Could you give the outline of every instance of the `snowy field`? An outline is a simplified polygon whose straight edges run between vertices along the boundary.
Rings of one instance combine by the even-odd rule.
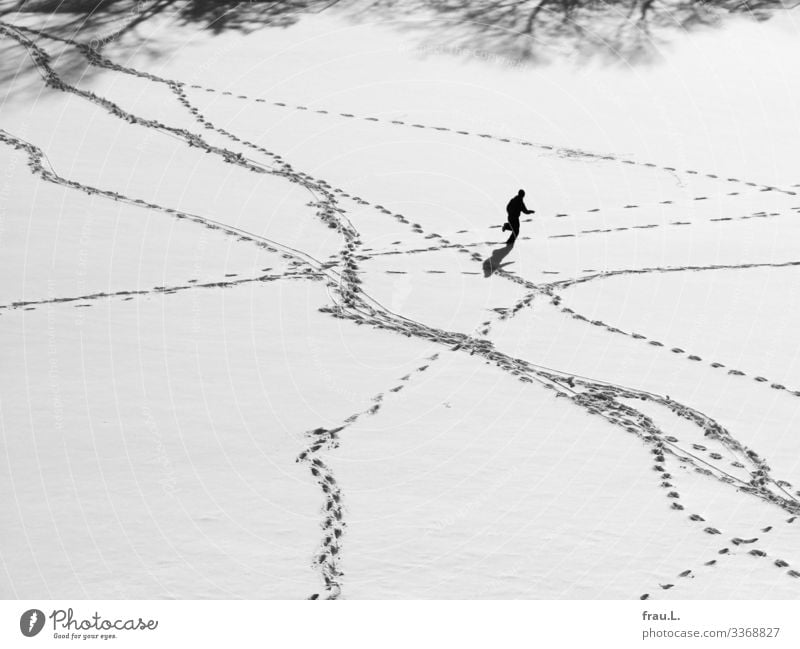
[[[421,29],[330,10],[285,27],[215,34],[161,16],[106,41],[87,30],[66,37],[47,16],[9,13],[0,22],[4,80],[0,97],[0,557],[2,598],[274,598],[791,599],[800,596],[800,301],[799,26],[797,9],[760,22],[734,17],[722,27],[676,36],[657,61],[633,65],[559,62],[523,64],[432,48]],[[505,245],[505,204],[522,187],[532,210],[514,247]]]

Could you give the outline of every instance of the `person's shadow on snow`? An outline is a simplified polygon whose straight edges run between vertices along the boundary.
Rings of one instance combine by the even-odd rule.
[[[514,246],[514,243],[507,243],[504,247],[494,250],[489,258],[484,260],[483,265],[484,276],[487,278],[500,268],[510,264],[514,262],[501,263],[504,258],[510,253]]]

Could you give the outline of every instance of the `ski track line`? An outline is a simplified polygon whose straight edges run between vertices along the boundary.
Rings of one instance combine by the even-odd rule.
[[[212,152],[222,156],[226,161],[241,164],[256,172],[262,170],[247,163],[242,157],[226,150],[207,145],[202,139],[187,132],[169,128],[156,122],[141,119],[123,111],[111,102],[68,86],[49,67],[49,55],[32,43],[26,43],[7,30],[4,25],[0,25],[0,31],[10,36],[25,46],[34,58],[39,68],[43,70],[48,85],[53,85],[62,90],[70,91],[103,106],[115,115],[126,119],[130,122],[163,129],[184,136],[190,146],[200,146],[208,152]],[[77,188],[87,192],[100,194],[116,200],[125,200],[125,197],[115,193],[96,189],[72,181],[68,181],[44,169],[41,161],[43,154],[38,148],[17,138],[0,132],[3,142],[26,150],[29,157],[29,166],[34,173],[40,175],[43,179]],[[160,209],[181,217],[186,217],[183,213],[139,200],[135,200],[134,203],[155,209]],[[344,229],[339,222],[334,220],[330,225],[337,228],[340,232]],[[322,220],[330,220],[328,210],[323,209]],[[199,217],[194,220],[208,225],[208,220]],[[305,185],[301,178],[289,177]],[[328,286],[336,289],[336,284],[332,283]],[[347,247],[351,248],[352,240]],[[222,225],[222,229],[229,229]],[[347,256],[346,252],[342,255]]]
[[[786,262],[757,262],[742,264],[715,264],[700,266],[695,265],[679,266],[648,267],[632,269],[623,269],[595,272],[590,275],[557,281],[541,285],[542,290],[551,294],[551,290],[566,289],[576,284],[623,275],[634,274],[665,273],[693,271],[734,270],[753,268],[764,268],[768,267],[777,268],[800,266],[800,261],[791,260]]]
[[[571,309],[563,307],[562,311],[572,314],[572,317],[589,322],[593,325],[603,327],[613,333],[617,333],[646,341],[647,339],[639,334],[631,334],[610,326],[600,321],[593,321],[575,312]],[[758,538],[746,539],[734,536],[727,545],[718,550],[719,555],[733,556],[732,552],[740,545],[758,542]],[[800,262],[731,265],[724,268],[728,269],[742,269],[754,267],[784,267],[800,265]],[[722,461],[723,456],[699,444],[692,444],[692,450],[706,452],[711,461]],[[651,269],[651,272],[670,272],[684,270],[720,270],[718,265],[704,268],[663,268]],[[769,555],[762,549],[755,548],[750,550],[745,554],[763,559]],[[671,507],[680,510],[684,508],[676,501],[681,497],[679,493],[673,490],[667,496],[676,500]],[[790,568],[790,563],[778,557],[772,564],[778,568]],[[685,569],[677,575],[681,578],[695,577],[694,569]],[[588,279],[597,279],[626,273],[626,271],[596,275]],[[703,531],[709,534],[722,534],[718,528],[706,526]],[[791,488],[791,483],[778,480],[775,485],[782,489]],[[717,565],[718,558],[713,558],[703,563],[704,567]],[[689,519],[703,523],[706,519],[697,514],[692,514]],[[665,590],[673,588],[676,584],[668,582],[664,584],[659,583],[659,587]],[[739,469],[744,469],[745,465],[738,460],[734,460],[730,464]],[[755,472],[757,482],[765,477],[765,473],[762,470]],[[800,572],[790,569],[786,573],[792,577],[800,577]],[[787,390],[784,386],[773,383],[769,386],[778,390]],[[729,374],[745,376],[745,373],[738,370],[729,370]],[[558,306],[561,300],[560,296],[554,296],[551,302]],[[760,531],[767,534],[774,526],[767,526]],[[662,347],[664,345],[657,341],[649,341],[651,345]],[[793,523],[797,517],[793,516],[786,520],[787,525]],[[680,348],[672,348],[672,353],[685,353]],[[763,383],[769,380],[759,376],[754,380]],[[665,488],[672,488],[672,484],[665,481],[661,486]],[[700,361],[700,357],[689,355],[689,360]],[[719,363],[711,363],[710,366],[716,368],[725,366]],[[645,593],[639,599],[649,599],[651,594]],[[800,391],[789,391],[796,396],[800,396]],[[800,496],[800,491],[796,491],[795,495]],[[678,442],[674,437],[672,441]]]
[[[223,91],[210,87],[189,83],[188,88],[197,89],[245,100],[286,108],[361,120],[421,128],[453,133],[525,146],[529,146],[549,151],[555,151],[562,157],[572,158],[581,157],[596,160],[607,160],[675,173],[704,176],[711,179],[743,184],[759,191],[776,191],[790,195],[798,195],[795,191],[782,189],[776,186],[762,184],[731,177],[723,178],[717,174],[700,172],[695,170],[680,171],[674,167],[635,161],[604,153],[589,152],[571,148],[535,143],[517,138],[505,137],[484,133],[474,133],[447,127],[418,124],[409,124],[400,120],[390,120],[371,117],[359,117],[353,114],[324,110],[313,110],[306,106],[272,101],[261,98],[252,98],[246,95],[236,95],[230,91]],[[14,28],[77,47],[83,46],[99,57],[101,48],[117,38],[126,29],[120,29],[101,39],[92,39],[92,45],[81,44],[76,41],[55,36],[41,30],[14,25]],[[708,200],[709,196],[698,196],[680,200],[695,201]],[[139,76],[161,81],[159,77],[137,71]],[[652,204],[665,205],[675,204],[676,200],[665,200]],[[642,207],[637,204],[627,204],[621,209],[632,209]],[[604,210],[600,208],[585,209],[585,213],[596,213]],[[568,217],[570,213],[556,213],[555,218]],[[723,195],[739,195],[739,192],[730,192]],[[90,58],[90,63],[98,65],[97,61]],[[105,58],[106,64],[111,62]]]
[[[652,467],[662,475],[661,488],[670,490],[666,495],[671,501],[671,509],[681,512],[686,508],[680,503],[680,494],[671,481],[675,479],[664,470],[665,455],[669,451],[680,463],[695,464],[694,470],[708,476],[714,469],[722,474],[722,480],[733,484],[738,483],[738,490],[751,491],[765,485],[770,482],[768,465],[751,451],[726,436],[721,428],[709,418],[696,411],[690,410],[668,400],[664,404],[677,415],[686,418],[703,427],[709,443],[720,443],[724,449],[742,459],[751,459],[755,470],[748,472],[752,479],[747,482],[710,463],[702,461],[705,467],[700,466],[695,460],[700,460],[693,452],[688,452],[679,445],[679,440],[672,436],[663,436],[663,444],[656,444],[651,452],[656,454],[655,460],[660,463]],[[779,480],[773,483],[776,490],[786,493],[784,489],[792,487],[788,482]],[[753,543],[759,539],[745,540],[739,537],[733,537],[730,542],[735,546],[744,543]],[[705,523],[706,519],[701,515],[694,513],[688,516],[691,522]],[[706,525],[702,531],[708,534],[722,534],[719,529]],[[706,446],[692,443],[693,450],[709,450]],[[767,555],[762,550],[748,552],[752,555],[760,557]],[[780,560],[774,564],[780,568],[789,567],[787,562]],[[731,463],[744,471],[747,467],[740,461]],[[679,577],[688,577],[693,571],[689,569],[680,573]],[[719,453],[710,453],[712,459],[723,460]],[[660,585],[663,589],[670,589],[674,584]],[[639,597],[644,600],[650,597],[648,592]],[[773,526],[769,526],[761,530],[765,533],[771,530]],[[718,554],[727,554],[729,550],[721,549]],[[794,578],[794,571],[790,570],[786,573]],[[787,522],[792,523],[796,517],[791,517]],[[714,565],[713,561],[703,565]]]
[[[92,65],[103,67],[166,84],[174,91],[179,100],[206,129],[212,129],[241,144],[265,154],[289,168],[282,157],[258,145],[238,137],[234,134],[215,125],[203,117],[199,110],[190,103],[183,89],[185,84],[176,82],[121,66],[100,55],[98,49],[65,39],[51,36],[43,32],[21,28],[24,31],[31,31],[47,38],[51,38],[74,46],[81,50]],[[464,244],[453,244],[437,232],[425,236],[426,239],[440,239],[443,246],[406,251],[379,253],[375,254],[398,254],[423,252],[436,250],[446,247],[462,248],[480,246],[480,243]],[[737,217],[725,217],[712,219],[702,222],[724,222],[736,219],[763,218],[778,216],[781,212],[759,212]],[[357,196],[353,196],[335,187],[333,191],[362,205],[369,206],[385,214],[392,214],[385,206],[373,204]],[[606,233],[629,230],[625,227],[607,229],[584,230],[579,233],[552,234],[547,238],[560,238],[599,233]],[[662,227],[660,224],[630,226],[630,229],[644,229]],[[394,214],[395,219],[406,225],[410,222],[401,214]],[[682,222],[678,221],[668,225],[677,226],[696,224],[698,222]],[[422,234],[421,224],[415,223],[411,225],[417,234]],[[770,191],[777,188],[770,186],[762,186],[760,191]],[[325,181],[317,180],[322,187],[331,188]],[[690,200],[706,200],[708,196],[700,196]],[[592,208],[587,212],[599,212],[601,208]],[[115,35],[111,36],[102,45],[114,39]],[[639,205],[626,205],[625,208],[635,208]],[[675,201],[667,200],[660,204],[669,204]],[[748,182],[747,185],[758,187],[758,184]],[[530,240],[532,237],[521,237],[521,240]],[[530,223],[533,219],[529,218],[522,221]],[[556,214],[557,218],[570,214]],[[800,211],[800,206],[791,209]],[[493,229],[501,226],[488,226]],[[728,195],[740,194],[733,192]],[[671,167],[664,168],[673,171]],[[331,223],[330,227],[336,226]]]
[[[665,495],[669,499],[671,511],[682,512],[686,509],[680,502],[680,493],[673,485],[674,477],[667,470],[667,461],[674,458],[683,465],[692,465],[695,472],[708,476],[714,476],[723,482],[734,485],[740,491],[764,494],[765,490],[770,491],[778,501],[783,499],[782,493],[788,495],[783,508],[796,513],[800,508],[800,504],[784,490],[792,485],[784,481],[774,481],[769,475],[770,468],[755,452],[741,445],[722,427],[710,418],[695,410],[661,397],[600,386],[573,398],[585,400],[590,413],[602,416],[612,423],[623,426],[630,432],[636,434],[652,444],[651,453],[655,455],[653,469],[657,474],[662,489],[669,490]],[[679,445],[680,439],[665,434],[655,426],[652,419],[624,403],[616,400],[620,398],[652,400],[672,410],[675,414],[689,420],[702,428],[709,442],[717,443],[725,450],[742,460],[739,464],[743,470],[747,468],[743,462],[749,463],[753,470],[748,472],[749,481],[730,474],[726,470],[702,460]],[[696,523],[703,523],[707,520],[698,514],[689,514],[689,520]],[[717,529],[706,526],[703,531],[707,533],[719,533]],[[647,599],[651,597],[650,593],[644,593],[639,599]],[[794,576],[790,570],[789,576]]]
[[[518,302],[515,306],[511,311],[511,315],[515,314],[519,310],[525,306],[529,305],[535,294],[531,293]],[[671,491],[668,495],[668,497],[673,498],[678,498],[679,494],[675,491]],[[683,509],[678,503],[673,501],[672,504],[672,508],[680,510]],[[704,520],[699,515],[694,515],[690,518],[693,520]],[[662,487],[668,488],[672,485],[665,480],[662,484]],[[500,316],[502,320],[510,315],[504,310],[503,314]],[[484,335],[488,333],[489,329],[487,328],[480,332]],[[785,562],[779,562],[775,564],[777,565],[789,565]],[[701,469],[698,467],[699,470],[710,473],[707,469]],[[685,577],[690,571],[682,573]],[[489,321],[483,323],[483,325],[489,325]],[[742,218],[753,218],[749,216],[739,217]],[[646,594],[641,597],[646,598],[649,596]],[[653,451],[658,453],[658,447]],[[789,571],[789,574],[792,575],[793,571]],[[684,225],[680,223],[674,225]],[[497,274],[502,274],[499,270]],[[784,482],[783,484],[787,485],[789,484]],[[729,219],[720,219],[723,220],[731,220]],[[431,237],[430,234],[426,239]],[[458,344],[455,349],[459,348]],[[667,473],[665,477],[669,477]],[[441,236],[439,235],[432,235],[435,236]],[[711,528],[706,528],[707,530]],[[420,234],[422,233],[418,232]]]
[[[96,52],[84,47],[82,50],[93,64],[167,84],[176,95],[178,99],[204,128],[214,130],[236,142],[269,156],[288,170],[294,170],[280,156],[260,146],[239,137],[234,134],[211,123],[189,101],[183,89],[183,84],[125,68],[98,56]],[[369,206],[384,214],[390,214],[400,223],[411,224],[413,231],[419,234],[423,233],[422,226],[417,223],[412,223],[400,213],[393,213],[382,205],[372,203],[358,196],[352,195],[338,188],[332,188],[325,180],[314,179],[299,172],[297,177],[313,180],[326,193],[327,202],[319,201],[308,205],[319,207],[319,214],[332,229],[340,226],[332,212],[343,213],[341,209],[333,207],[334,201],[331,192],[361,205]],[[463,249],[480,244],[453,244],[437,232],[425,236],[426,239],[439,239],[443,245]],[[355,229],[348,223],[353,233]],[[348,254],[348,260],[354,255]]]
[[[711,470],[698,466],[694,468],[725,483],[741,484],[738,488],[793,513],[800,510],[800,503],[769,476],[769,469],[754,451],[742,446],[719,424],[690,408],[644,391],[591,380],[576,379],[494,350],[491,341],[477,340],[463,334],[436,329],[392,313],[361,292],[349,262],[357,268],[352,254],[360,242],[352,229],[342,225],[334,210],[333,214],[323,213],[323,220],[330,220],[348,242],[341,253],[345,267],[338,285],[329,284],[329,288],[334,288],[334,306],[320,308],[334,317],[369,323],[374,327],[454,346],[453,350],[461,349],[479,355],[525,382],[539,382],[544,388],[556,391],[556,396],[565,397],[591,414],[601,416],[610,422],[638,436],[647,443],[656,443],[655,451],[664,451],[663,435],[644,414],[616,400],[620,398],[651,400],[679,409],[679,414],[706,428],[706,435],[713,435],[734,452],[738,450],[754,469],[749,485],[719,470]],[[85,97],[107,107],[117,108],[111,112],[130,121],[157,128],[157,122],[148,124],[143,120],[123,111],[110,102],[67,86],[47,65],[49,55],[29,41],[25,47],[32,47],[38,64],[47,72],[47,82]],[[175,128],[171,131],[182,136],[190,146],[199,144],[208,151],[220,156],[227,162],[238,164],[264,174],[264,169],[243,160],[240,154],[208,145],[198,136]],[[525,286],[537,288],[534,284],[498,268],[495,273]],[[314,185],[296,174],[284,174],[292,182]],[[306,254],[304,262],[324,273],[328,269],[318,262],[311,262]],[[663,480],[669,479],[662,465],[655,465]],[[0,22],[0,32],[16,37]],[[574,393],[575,384],[587,389],[580,393]],[[619,413],[631,415],[635,420],[619,417]],[[681,457],[682,461],[692,463],[691,457]]]
[[[337,273],[329,271],[331,266],[319,263],[311,256],[269,239],[199,215],[166,207],[139,199],[133,199],[114,191],[101,189],[64,178],[53,171],[48,171],[42,162],[43,152],[36,146],[0,129],[0,142],[26,152],[28,159],[28,165],[34,175],[38,175],[45,181],[64,186],[92,195],[98,195],[116,201],[165,213],[177,219],[186,219],[204,226],[209,229],[218,230],[241,241],[252,243],[271,253],[279,253],[283,259],[290,260],[290,265],[307,267],[306,271],[315,277],[323,277],[333,284],[341,280]]]
[[[529,304],[533,297],[533,292],[531,294],[519,302],[512,311],[512,314],[517,312],[517,310],[521,307]],[[582,231],[581,234],[587,234],[597,232],[608,232],[624,230],[628,228],[616,228],[616,229],[600,231],[601,230],[591,231]],[[775,565],[779,567],[786,567],[790,564],[782,560],[779,559],[775,561]],[[751,550],[749,554],[757,556],[766,556],[765,552],[758,550]],[[760,216],[763,218],[768,215],[761,213],[748,216],[737,217],[743,219],[752,218]],[[736,538],[731,540],[733,544],[752,542]],[[679,574],[680,577],[688,577],[692,571],[690,570],[686,570]],[[379,406],[379,403],[374,406],[368,411],[364,411],[373,414]],[[800,573],[799,573],[790,569],[789,574],[795,577],[800,577]],[[730,218],[723,218],[721,219],[711,219],[711,221],[730,221]],[[669,497],[677,498],[678,494],[675,492],[670,492]],[[693,515],[692,520],[703,520],[701,516]],[[689,223],[676,222],[670,225],[688,225]],[[717,560],[711,560],[703,565],[713,565]],[[774,188],[771,187],[766,187],[760,191],[768,191]],[[378,395],[374,400],[380,402],[382,395]],[[705,200],[707,197],[698,197],[693,200]],[[500,318],[502,319],[506,318],[509,314],[503,313]],[[786,521],[790,523],[795,520],[795,516]],[[761,531],[765,532],[769,531],[772,527],[768,527]],[[635,205],[627,205],[626,208],[639,207]],[[645,599],[649,596],[646,594],[641,596],[641,599]],[[718,552],[722,554],[727,551],[723,549]],[[488,334],[488,328],[481,333]],[[705,531],[714,530],[714,528],[706,528]],[[330,537],[326,537],[326,542],[330,542]],[[402,385],[393,390],[393,391],[401,389]],[[662,486],[671,486],[666,483],[662,483]],[[637,226],[640,227],[658,227],[657,226]],[[667,585],[668,586],[660,586],[663,588],[668,588],[671,586]],[[319,431],[321,429],[317,429],[317,431],[312,431],[312,434]],[[560,214],[559,217],[567,216],[564,214]],[[665,203],[672,203],[672,201],[665,201]],[[489,325],[488,321],[484,323],[484,325]],[[768,216],[774,216],[778,214],[771,214]],[[354,420],[358,415],[351,418]],[[736,179],[729,179],[730,181],[734,181]],[[438,356],[434,355],[433,360]],[[328,582],[328,577],[326,577],[326,582]],[[311,597],[316,599],[316,595]],[[598,210],[588,210],[591,211],[600,211]],[[439,128],[438,130],[447,130]],[[787,192],[792,194],[795,192]],[[371,121],[378,121],[374,119]],[[754,183],[747,183],[752,185]],[[425,365],[424,367],[420,369],[425,369]],[[414,125],[418,127],[420,125]],[[714,177],[712,174],[710,177]],[[409,377],[404,377],[405,379]]]
[[[240,155],[227,150],[205,144],[201,138],[182,130],[170,128],[155,121],[142,119],[124,111],[115,105],[90,93],[80,91],[65,84],[48,66],[49,55],[31,43],[27,43],[15,38],[29,49],[33,48],[33,54],[49,85],[53,85],[62,90],[72,92],[104,107],[117,116],[123,118],[128,122],[171,132],[184,137],[190,146],[197,146],[209,152],[221,155],[225,161],[243,165],[251,170],[263,172],[259,167],[250,164]],[[35,146],[9,134],[0,134],[0,138],[7,144],[13,144],[16,149],[24,149],[28,153],[30,169],[45,180],[65,185],[92,194],[99,194],[114,200],[123,201],[166,212],[180,218],[187,218],[212,228],[225,230],[230,234],[241,235],[243,231],[229,227],[206,218],[174,210],[138,199],[131,199],[118,193],[95,188],[62,178],[55,173],[45,170],[42,163],[43,153]],[[351,266],[351,255],[353,248],[354,230],[343,228],[328,210],[324,210],[321,217],[332,226],[350,235],[348,245],[343,249],[342,258],[346,266]],[[244,236],[238,236],[241,240],[252,241],[264,240],[259,245],[275,252],[268,244],[279,245],[264,238],[246,232]],[[350,284],[359,283],[352,268],[348,268],[340,275],[340,280],[349,280]],[[346,306],[354,306],[349,292],[344,290]],[[331,265],[317,264],[322,272],[327,270]],[[284,258],[293,258],[291,254],[283,254]],[[354,316],[358,324],[361,320],[359,316]],[[179,90],[179,85],[175,84],[174,88]],[[235,138],[234,134],[227,134],[231,137]],[[305,174],[299,174],[300,180]],[[349,310],[351,317],[353,309]]]
[[[609,326],[599,321],[590,321],[593,325],[603,326],[609,331],[626,335],[632,335]],[[721,454],[710,451],[708,453],[711,460],[718,461],[724,459]],[[752,550],[747,554],[759,557],[767,557],[766,553],[762,550]],[[781,559],[777,559],[773,564],[780,568],[789,567],[789,563]],[[722,534],[718,529],[710,526],[705,528],[704,532],[711,534]],[[736,536],[731,542],[734,547],[742,543],[747,543],[756,541],[744,541]],[[572,314],[574,318],[589,321],[587,318],[574,313],[571,309],[561,309]],[[708,451],[707,446],[692,444],[693,449],[701,451]],[[694,576],[691,569],[680,572],[680,577]],[[658,584],[663,589],[672,589],[675,583]],[[704,521],[705,519],[694,513],[690,518],[696,521]],[[785,390],[784,386],[774,383],[769,386],[774,389]],[[734,461],[730,464],[738,468],[745,468],[740,461]],[[728,554],[732,548],[721,548],[718,554]],[[778,481],[778,485],[782,487],[792,487],[788,482]],[[706,566],[716,565],[716,558],[702,564]],[[737,370],[731,370],[728,374],[744,375],[744,373]],[[678,492],[672,491],[668,496],[674,498],[679,498]],[[796,571],[790,570],[788,574],[794,577],[800,576]],[[711,367],[725,367],[720,363],[712,363]],[[756,377],[756,381],[763,382],[768,380],[761,377]],[[671,483],[662,483],[662,486],[667,488],[672,487]],[[786,523],[793,523],[796,517],[791,517]],[[647,599],[651,596],[645,593],[640,599]],[[692,360],[702,360],[695,356],[688,356]],[[769,526],[761,531],[766,532],[773,528]],[[800,392],[793,391],[794,396],[800,396]],[[672,349],[673,352],[681,352],[684,350]],[[644,338],[638,334],[631,337]],[[800,496],[800,490],[795,494]],[[657,346],[663,346],[656,342]],[[674,508],[678,507],[673,503]]]

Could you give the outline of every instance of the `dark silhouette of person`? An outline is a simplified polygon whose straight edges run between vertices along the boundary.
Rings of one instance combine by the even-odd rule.
[[[512,232],[506,244],[513,244],[518,236],[520,228],[520,223],[519,218],[521,213],[530,214],[536,211],[530,210],[525,206],[524,201],[525,191],[520,189],[517,195],[509,201],[506,208],[508,221],[502,228],[503,231],[509,230]]]

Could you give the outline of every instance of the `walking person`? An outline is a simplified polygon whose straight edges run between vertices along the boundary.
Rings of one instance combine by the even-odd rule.
[[[520,226],[520,213],[531,214],[536,211],[527,209],[524,203],[525,190],[520,189],[517,195],[509,201],[506,208],[508,220],[503,226],[502,231],[511,230],[511,234],[507,242],[508,245],[513,245],[519,234]]]

